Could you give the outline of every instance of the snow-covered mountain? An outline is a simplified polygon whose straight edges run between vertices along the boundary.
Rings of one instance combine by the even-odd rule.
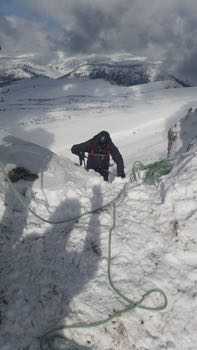
[[[76,77],[82,79],[102,79],[121,86],[130,86],[148,83],[154,81],[171,81],[171,87],[189,86],[189,84],[167,72],[164,72],[162,66],[162,62],[158,61],[153,62],[149,61],[145,58],[126,54],[119,55],[105,56],[102,55],[98,56],[92,55],[66,58],[63,54],[59,53],[52,61],[47,64],[43,64],[39,62],[39,58],[33,55],[24,56],[20,56],[16,58],[4,56],[0,56],[0,86],[4,86],[16,80],[44,76],[52,78]]]
[[[24,79],[0,87],[0,206],[1,210],[0,233],[0,322],[0,349],[5,350],[40,350],[40,336],[56,326],[84,321],[88,323],[105,318],[123,308],[123,303],[110,287],[107,276],[108,238],[112,225],[112,278],[115,284],[126,296],[136,301],[150,288],[161,288],[168,298],[168,307],[161,311],[155,312],[138,308],[96,328],[61,330],[70,341],[67,345],[50,344],[57,349],[93,349],[158,350],[196,350],[197,298],[197,239],[195,234],[197,223],[196,209],[197,111],[196,87],[174,89],[172,80],[154,81],[132,86],[117,85],[103,78],[90,79],[90,65],[76,58],[66,62],[59,56],[59,65],[42,66],[34,61],[33,72],[41,76],[33,79]],[[106,184],[99,175],[78,166],[78,160],[70,151],[72,144],[87,140],[100,130],[108,130],[123,155],[127,179],[116,178],[116,165],[110,167],[110,182]],[[143,171],[137,182],[130,182],[131,169],[136,160],[148,163],[166,158],[168,153],[173,165],[172,171],[162,179],[158,186],[143,183]],[[16,166],[25,168],[37,174],[38,178],[33,182],[21,180],[11,184],[5,175]],[[164,301],[156,292],[149,296],[143,303],[150,306],[158,306]],[[98,66],[108,68],[114,65],[121,71],[120,57],[113,56],[110,62],[99,62]],[[116,206],[116,214],[110,205],[103,210],[95,211],[115,199],[122,190],[122,195]],[[174,133],[173,142],[169,144],[169,129]],[[65,224],[56,222],[78,218]],[[16,67],[20,66],[22,60],[16,61]],[[145,59],[141,59],[142,66],[146,66]],[[12,67],[8,59],[8,70]],[[128,65],[136,64],[136,59]],[[22,65],[27,64],[25,57]]]

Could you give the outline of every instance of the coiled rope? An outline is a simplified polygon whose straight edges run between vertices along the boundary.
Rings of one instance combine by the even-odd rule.
[[[119,310],[114,312],[107,318],[88,323],[89,322],[81,322],[68,325],[58,325],[52,328],[39,337],[40,349],[45,350],[47,345],[49,350],[54,350],[54,344],[56,339],[61,339],[65,341],[65,343],[69,343],[71,341],[60,332],[64,330],[82,328],[91,328],[100,326],[105,324],[109,322],[113,319],[119,317],[123,314],[136,308],[140,308],[145,310],[158,311],[164,310],[167,306],[168,302],[167,297],[163,290],[156,288],[151,289],[146,292],[142,296],[138,301],[134,301],[129,298],[122,293],[115,285],[112,279],[111,271],[112,239],[112,233],[116,226],[116,205],[121,203],[119,202],[125,198],[127,186],[130,184],[128,182],[124,184],[123,188],[117,196],[112,200],[108,203],[97,209],[85,212],[78,216],[70,219],[55,221],[49,220],[42,217],[30,208],[29,207],[29,211],[37,218],[47,223],[52,224],[58,224],[67,223],[78,220],[83,216],[93,214],[106,208],[112,207],[112,225],[109,229],[108,246],[107,271],[109,284],[114,291],[126,304],[123,308]],[[146,298],[156,293],[161,295],[163,299],[163,303],[157,306],[147,306],[143,304]],[[4,176],[7,180],[11,188],[15,194],[22,205],[26,208],[27,206],[24,200],[19,192],[15,188],[7,175],[3,165],[0,161],[0,168]]]
[[[145,165],[141,162],[140,161],[136,161],[133,166],[132,169],[130,177],[131,181],[137,181],[138,178],[140,178],[140,173],[144,171],[144,175],[143,179],[144,183],[151,185],[157,185],[159,182],[161,177],[168,174],[172,169],[173,165],[172,166],[172,161],[169,160],[171,159],[162,159],[162,160],[151,163]]]
[[[82,322],[65,325],[56,326],[52,328],[40,337],[40,349],[45,350],[46,344],[49,350],[54,350],[54,346],[55,340],[60,339],[69,344],[71,341],[64,335],[60,332],[65,330],[81,328],[82,329],[94,328],[103,325],[124,314],[135,309],[136,308],[140,308],[146,310],[155,311],[159,311],[164,310],[167,306],[168,302],[167,297],[163,290],[156,288],[151,289],[146,292],[142,296],[138,301],[134,301],[129,298],[122,293],[115,285],[112,279],[111,269],[112,251],[112,233],[116,226],[116,204],[114,203],[110,206],[112,206],[112,214],[113,220],[112,225],[109,230],[108,243],[108,249],[107,268],[108,280],[111,287],[117,295],[121,298],[123,302],[126,302],[126,306],[121,309],[112,313],[113,314],[107,317],[107,318],[88,323],[89,322]],[[163,303],[157,306],[147,306],[143,304],[146,298],[156,293],[159,294],[163,297]],[[80,349],[80,346],[77,347]]]

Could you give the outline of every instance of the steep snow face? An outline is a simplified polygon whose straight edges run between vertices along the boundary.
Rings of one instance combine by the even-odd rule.
[[[85,211],[103,206],[106,198],[114,198],[122,189],[127,180],[116,181],[112,184],[104,184],[92,173],[88,178],[81,168],[76,168],[67,160],[62,161],[53,155],[45,170],[46,177],[53,175],[50,185],[44,182],[42,187],[37,184],[41,181],[41,172],[36,185],[21,180],[13,186],[19,192],[25,203],[25,207],[19,202],[12,187],[1,179],[1,193],[0,197],[1,215],[1,327],[0,347],[7,350],[27,348],[31,350],[39,350],[39,337],[53,326],[84,321],[89,322],[105,318],[114,311],[122,308],[122,304],[109,286],[107,279],[107,258],[108,236],[113,220],[113,213],[110,207],[72,222],[55,225],[48,225],[37,218],[27,209],[30,207],[41,216],[54,222],[79,216]],[[136,301],[150,288],[163,288],[168,298],[168,308],[158,313],[137,309],[116,319],[111,323],[96,328],[64,330],[65,336],[79,344],[78,348],[89,345],[97,350],[114,348],[130,350],[137,349],[196,349],[196,319],[197,300],[196,296],[197,280],[196,268],[197,264],[197,239],[194,233],[196,228],[196,197],[195,184],[197,180],[196,165],[197,154],[196,148],[177,161],[171,174],[164,178],[159,187],[149,186],[142,183],[132,184],[128,182],[121,200],[116,204],[115,224],[112,237],[112,274],[114,282],[124,294]],[[147,305],[158,305],[163,302],[157,295],[153,295],[143,302]],[[35,152],[37,145],[25,144],[29,151],[28,156],[36,164]],[[60,189],[56,180],[61,181],[61,173],[69,174],[71,168],[73,177],[64,179],[64,188]],[[46,150],[39,147],[38,161],[42,155],[46,158]],[[7,145],[6,159],[12,151],[13,147]],[[25,149],[25,145],[17,144],[15,139],[16,145],[21,152]]]
[[[1,88],[0,135],[0,160],[6,172],[16,166],[26,166],[40,177],[34,182],[20,181],[12,185],[6,179],[4,173],[0,171],[0,250],[1,289],[0,294],[0,348],[4,350],[39,350],[39,337],[54,326],[84,321],[89,322],[104,318],[122,308],[122,303],[109,286],[107,275],[108,236],[113,224],[112,243],[112,279],[124,294],[136,301],[150,288],[162,288],[168,297],[168,307],[163,311],[155,313],[137,309],[116,319],[111,323],[92,329],[71,329],[64,332],[66,336],[85,348],[90,347],[96,350],[124,349],[129,350],[196,349],[197,300],[196,296],[197,282],[196,195],[196,166],[197,152],[195,143],[189,146],[196,134],[196,88],[168,89],[160,82],[130,87],[116,86],[102,80],[66,78],[55,80],[43,78],[17,82],[8,87]],[[102,129],[107,129],[124,157],[127,179],[114,178],[116,174],[116,166],[111,167],[111,183],[104,183],[101,177],[92,171],[88,172],[76,164],[76,158],[70,152],[71,145],[85,140]],[[148,162],[167,157],[168,131],[176,122],[178,126],[178,143],[175,147],[175,152],[170,153],[174,159],[173,171],[163,179],[159,186],[147,186],[141,181],[130,183],[129,176],[133,162],[137,160]],[[96,212],[98,208],[115,199],[122,190],[121,200],[116,203],[115,218],[110,206]],[[157,305],[163,300],[155,294],[143,302],[147,305]],[[35,213],[52,223],[43,222]],[[90,210],[95,212],[89,215],[83,215]],[[56,224],[65,220],[70,222]],[[20,201],[16,192],[20,192]]]

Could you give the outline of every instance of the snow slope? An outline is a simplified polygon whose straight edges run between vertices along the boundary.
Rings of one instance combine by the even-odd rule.
[[[111,207],[87,216],[83,214],[101,207],[115,198],[126,184],[125,194],[116,208],[115,226],[112,236],[112,274],[115,284],[130,298],[137,300],[150,288],[162,288],[168,297],[168,307],[160,313],[136,309],[105,325],[97,328],[66,330],[65,335],[80,345],[76,349],[110,350],[114,349],[137,350],[181,349],[196,350],[197,298],[197,239],[195,234],[196,224],[196,151],[196,88],[166,89],[162,82],[132,87],[119,87],[100,80],[80,80],[73,77],[56,80],[41,78],[21,81],[1,89],[1,109],[0,116],[1,130],[0,161],[7,173],[14,165],[27,167],[40,175],[35,182],[20,181],[13,186],[20,193],[26,208],[22,205],[9,182],[5,181],[5,175],[1,171],[0,204],[1,209],[0,240],[1,254],[0,261],[1,275],[0,305],[1,325],[0,349],[5,350],[39,350],[39,337],[54,325],[84,321],[89,322],[104,318],[122,308],[122,303],[109,285],[107,278],[107,258],[108,236],[113,217]],[[82,141],[103,129],[109,130],[114,141],[120,149],[125,160],[127,178],[123,180],[111,176],[111,183],[104,183],[101,177],[92,171],[88,173],[82,168],[74,164],[77,160],[70,153],[70,145]],[[160,186],[149,186],[140,181],[130,184],[129,175],[134,161],[139,160],[148,162],[166,157],[167,151],[167,131],[178,124],[178,136],[171,153],[174,164],[172,172],[161,180]],[[44,218],[52,221],[65,220],[82,215],[79,220],[57,225],[44,222],[33,215],[29,208]],[[146,304],[155,306],[162,301],[156,294],[147,299]],[[116,169],[114,165],[111,170],[115,175]],[[186,146],[192,143],[188,151]],[[188,113],[190,107],[194,108]]]

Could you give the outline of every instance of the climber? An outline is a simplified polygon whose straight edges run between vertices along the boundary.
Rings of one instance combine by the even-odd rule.
[[[125,177],[124,166],[123,158],[118,149],[113,143],[109,134],[107,131],[102,131],[96,135],[92,138],[85,142],[78,144],[72,146],[71,151],[75,155],[79,156],[80,164],[85,160],[85,153],[88,153],[87,159],[86,170],[92,169],[101,174],[106,182],[108,179],[109,173],[110,155],[117,166],[117,176],[124,178]]]

